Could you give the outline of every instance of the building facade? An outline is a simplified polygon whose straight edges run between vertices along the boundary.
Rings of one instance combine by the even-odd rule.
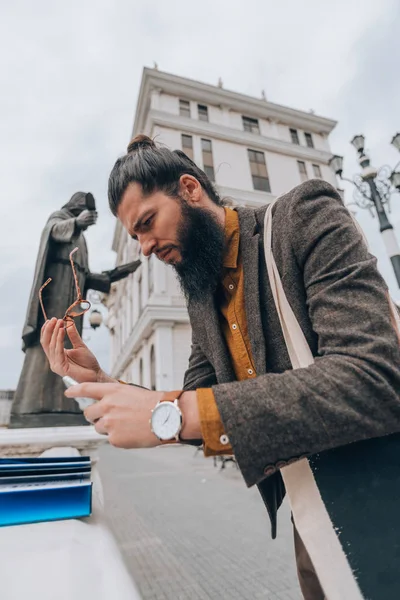
[[[14,390],[0,390],[0,427],[7,427],[10,421],[11,407],[15,392]]]
[[[337,186],[336,178],[327,164],[331,156],[328,137],[336,121],[268,102],[265,98],[258,99],[192,80],[145,68],[143,74],[132,135],[143,133],[172,149],[182,149],[212,180],[221,196],[231,205],[262,206],[309,178],[322,178]],[[163,264],[152,256],[132,275],[114,286],[108,298],[109,317],[108,322],[112,340],[111,360],[113,376],[157,390],[180,389],[187,364],[192,340],[188,316],[172,267]],[[132,240],[117,221],[113,242],[118,264],[138,258],[138,243]]]

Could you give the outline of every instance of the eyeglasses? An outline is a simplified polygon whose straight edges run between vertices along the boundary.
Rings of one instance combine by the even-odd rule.
[[[91,305],[89,301],[82,298],[82,294],[79,285],[76,271],[73,259],[73,255],[80,249],[77,247],[70,252],[69,257],[74,277],[77,299],[67,309],[63,318],[64,321],[71,321],[75,318],[81,316],[90,309]],[[41,287],[39,291],[39,299],[41,308],[46,322],[48,319],[44,306],[42,297],[43,291],[52,280],[52,278],[48,278],[46,282]]]

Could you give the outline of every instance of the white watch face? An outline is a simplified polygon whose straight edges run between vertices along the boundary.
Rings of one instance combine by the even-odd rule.
[[[162,440],[169,440],[174,438],[179,433],[181,426],[181,415],[179,409],[172,403],[167,401],[160,404],[155,408],[152,414],[151,421],[153,431],[158,438]]]

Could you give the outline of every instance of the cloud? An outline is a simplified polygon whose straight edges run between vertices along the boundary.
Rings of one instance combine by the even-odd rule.
[[[0,388],[16,386],[22,362],[20,333],[22,329],[40,235],[49,214],[59,207],[77,190],[94,192],[99,210],[99,223],[87,232],[91,269],[99,271],[113,266],[115,258],[111,250],[114,221],[107,208],[107,177],[116,158],[123,152],[131,132],[142,69],[157,60],[159,69],[216,85],[220,75],[226,88],[260,97],[262,88],[271,101],[315,112],[340,120],[332,139],[332,149],[346,155],[346,169],[349,175],[358,169],[348,141],[357,131],[364,131],[377,165],[400,158],[387,143],[399,128],[399,81],[396,76],[399,52],[399,10],[397,1],[341,0],[329,5],[318,0],[281,0],[249,0],[245,2],[211,1],[194,4],[183,0],[135,2],[127,0],[56,3],[46,0],[39,3],[16,0],[0,5],[0,34],[5,51],[0,56],[0,66],[2,135],[0,139],[1,188],[0,215],[2,230],[0,242],[3,299],[0,317],[2,375]],[[358,213],[394,294],[398,292],[376,223],[365,213]],[[90,346],[106,360],[109,351],[106,329],[90,334]],[[400,212],[394,208],[392,219],[400,227]],[[11,305],[7,299],[11,287],[14,294]]]

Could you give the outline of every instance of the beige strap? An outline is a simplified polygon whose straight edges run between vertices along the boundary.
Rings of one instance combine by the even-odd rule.
[[[287,348],[292,365],[294,369],[306,367],[313,363],[314,359],[303,332],[290,306],[283,288],[278,270],[272,252],[272,207],[278,199],[270,204],[265,215],[264,228],[264,248],[266,264],[272,292],[276,308]]]
[[[282,474],[296,526],[311,558],[326,596],[330,600],[362,600],[362,596],[341,544],[334,530],[330,517],[322,500],[314,476],[307,459],[302,459],[281,469]],[[303,368],[313,364],[314,359],[303,332],[286,297],[272,252],[272,207],[276,200],[267,208],[264,225],[264,247],[266,264],[271,288],[285,341],[293,369]]]

